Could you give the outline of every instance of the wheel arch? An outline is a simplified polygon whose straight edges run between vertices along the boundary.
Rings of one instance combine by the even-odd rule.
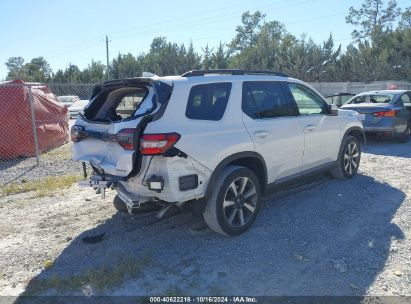
[[[342,142],[348,136],[352,136],[356,138],[360,141],[360,143],[366,144],[366,139],[364,130],[360,127],[356,126],[352,127],[351,127],[346,130],[343,137],[342,138]]]
[[[267,184],[267,169],[265,161],[263,157],[259,153],[252,151],[247,152],[240,152],[229,156],[224,159],[217,165],[212,174],[209,181],[206,192],[206,201],[211,196],[212,192],[215,188],[216,182],[222,171],[226,167],[230,165],[236,165],[240,166],[245,167],[253,171],[259,180],[262,192],[264,192],[265,188]]]

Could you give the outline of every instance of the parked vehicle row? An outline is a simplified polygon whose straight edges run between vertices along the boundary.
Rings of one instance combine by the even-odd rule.
[[[138,78],[110,81],[97,85],[94,89],[90,102],[76,121],[71,131],[74,159],[90,163],[93,169],[90,181],[85,182],[103,192],[109,186],[117,191],[115,206],[121,211],[133,212],[159,203],[163,205],[160,216],[168,209],[175,205],[191,204],[203,213],[204,220],[213,231],[228,235],[237,235],[244,232],[253,224],[260,209],[262,195],[288,183],[320,171],[330,171],[335,178],[348,179],[355,175],[359,167],[361,155],[361,142],[364,138],[362,120],[364,116],[352,110],[340,110],[336,107],[328,105],[322,96],[307,84],[282,74],[267,71],[214,70],[210,71],[190,71],[181,76]]]

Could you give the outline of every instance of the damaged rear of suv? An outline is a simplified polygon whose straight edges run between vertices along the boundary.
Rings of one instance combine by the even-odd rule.
[[[117,193],[114,204],[117,209],[131,213],[161,205],[160,217],[173,205],[180,206],[190,202],[195,210],[200,211],[209,227],[216,232],[228,235],[238,235],[247,230],[254,222],[260,207],[263,193],[289,182],[320,170],[329,170],[338,178],[347,179],[356,175],[360,160],[360,142],[363,137],[362,123],[354,111],[340,111],[329,106],[319,94],[306,84],[283,74],[269,71],[214,70],[210,71],[190,71],[181,76],[138,78],[110,81],[97,85],[93,90],[91,101],[72,127],[73,159],[90,163],[93,171],[90,180],[81,183],[91,186],[104,194],[106,188],[116,189]]]
[[[106,188],[116,189],[118,195],[113,203],[118,210],[131,212],[148,208],[161,201],[166,208],[174,204],[178,205],[201,197],[203,193],[203,180],[212,173],[209,169],[174,146],[181,138],[180,133],[173,131],[174,117],[172,113],[167,117],[170,121],[169,130],[146,133],[147,125],[160,120],[165,112],[173,91],[173,78],[164,78],[160,80],[156,78],[137,78],[106,82],[96,86],[93,91],[90,104],[77,120],[71,130],[73,144],[73,159],[78,161],[89,162],[93,170],[90,180],[80,183],[91,186],[104,194]]]

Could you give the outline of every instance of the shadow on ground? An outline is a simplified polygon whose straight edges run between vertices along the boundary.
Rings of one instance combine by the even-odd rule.
[[[390,221],[404,200],[406,194],[387,184],[378,182],[369,176],[359,175],[350,180],[343,182],[326,178],[306,190],[277,195],[267,199],[256,222],[250,231],[239,237],[231,238],[215,234],[205,227],[201,218],[194,217],[187,211],[157,223],[152,213],[130,217],[126,214],[116,214],[92,230],[86,231],[72,241],[61,253],[50,268],[44,270],[29,282],[24,295],[80,295],[84,294],[103,295],[231,295],[235,294],[252,295],[363,295],[384,267],[389,254],[392,239],[404,239],[402,231]],[[106,233],[102,241],[95,244],[85,244],[81,237],[99,234]]]
[[[398,157],[411,158],[411,141],[407,143],[400,143],[392,139],[388,139],[375,136],[367,136],[367,143],[363,152],[376,155],[391,156]]]

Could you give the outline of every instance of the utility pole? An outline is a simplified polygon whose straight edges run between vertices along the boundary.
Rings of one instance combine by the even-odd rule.
[[[106,80],[109,80],[110,67],[109,66],[109,51],[108,44],[109,42],[107,34],[106,36],[106,58],[107,62],[106,71]]]

